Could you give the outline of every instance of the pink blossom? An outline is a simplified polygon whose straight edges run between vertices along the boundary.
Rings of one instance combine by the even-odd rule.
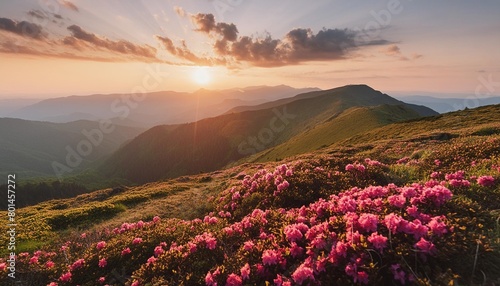
[[[356,169],[354,165],[353,164],[349,164],[345,166],[345,170],[348,171],[352,171]]]
[[[83,233],[79,236],[84,239],[84,237],[85,239],[87,235],[86,234],[86,233]]]
[[[433,179],[439,178],[441,176],[441,172],[438,172],[434,171],[436,172],[431,173],[430,177]]]
[[[98,280],[98,281],[100,284],[104,284],[105,282],[105,277],[100,277]]]
[[[96,246],[97,250],[102,250],[104,247],[105,249],[106,243],[105,241],[101,241],[99,242],[98,242]]]
[[[154,264],[156,261],[158,259],[153,256],[149,257],[151,258],[148,258],[147,262],[148,266],[150,264]]]
[[[64,273],[60,276],[59,280],[63,282],[67,282],[71,281],[72,274],[71,273],[71,272],[67,271],[69,272]]]
[[[442,221],[444,217],[440,216],[435,216],[437,217],[433,217],[429,223],[427,224],[431,231],[438,236],[442,236],[444,234],[448,232],[447,228],[445,223],[443,222]]]
[[[301,256],[303,254],[304,250],[303,248],[297,245],[297,243],[293,242],[291,243],[290,254],[295,258]]]
[[[153,222],[156,223],[157,223],[161,220],[159,216],[155,216],[154,218],[153,216]]]
[[[135,244],[139,244],[143,242],[143,239],[139,237],[138,237],[134,238],[134,239],[132,243]]]
[[[70,267],[71,272],[72,271],[80,268],[84,266],[85,260],[83,259],[79,259],[73,263]]]
[[[406,201],[406,198],[402,195],[393,195],[388,197],[388,200],[391,205],[397,207],[397,208],[401,208],[405,205]]]
[[[164,248],[163,250],[162,246],[156,246],[154,250],[154,254],[157,256],[158,256],[164,253]]]
[[[229,275],[226,281],[226,285],[229,286],[241,286],[242,284],[242,278],[239,276],[233,273]]]
[[[249,279],[249,274],[250,276],[251,271],[250,267],[248,263],[247,263],[240,269],[240,273],[243,280],[245,280]]]
[[[189,252],[192,253],[196,252],[197,248],[197,244],[190,242],[188,242],[188,244]]]
[[[55,263],[52,261],[47,261],[45,265],[47,267],[45,268],[50,268],[54,267]]]
[[[495,179],[491,176],[481,176],[477,179],[477,183],[482,186],[487,187],[493,186],[495,183]]]
[[[140,285],[139,281],[135,280],[134,281],[131,285],[132,286],[140,286]]]
[[[387,246],[387,244],[388,238],[375,232],[368,237],[368,241],[374,246],[374,248],[382,252],[384,248],[388,247]]]
[[[141,220],[137,222],[137,227],[139,228],[143,228],[144,224],[145,223]]]
[[[214,237],[210,235],[211,236],[206,237],[205,241],[206,243],[206,247],[211,250],[215,249],[217,242],[215,238]]]
[[[107,263],[107,260],[104,258],[103,258],[99,260],[98,265],[98,266],[102,268],[106,267]]]
[[[386,215],[384,221],[388,229],[394,234],[396,233],[400,225],[400,224],[403,220],[403,218],[396,214],[392,213]]]
[[[34,256],[29,260],[29,264],[36,264],[40,263],[38,261],[39,257],[38,256]]]
[[[287,239],[292,242],[295,241],[300,240],[303,236],[302,232],[297,228],[295,224],[293,225],[289,225],[285,227],[284,232],[286,236]]]
[[[419,219],[416,219],[411,222],[408,223],[405,228],[405,231],[410,234],[413,234],[415,239],[418,239],[426,235],[427,235],[428,231],[429,230],[427,226],[423,225]]]
[[[377,230],[378,220],[378,216],[373,214],[365,213],[359,217],[358,222],[363,229],[367,231],[375,231]]]
[[[281,255],[278,251],[274,250],[265,250],[262,255],[262,261],[264,265],[273,265],[278,263],[278,261],[281,256]]]
[[[3,262],[1,263],[0,264],[0,271],[4,271],[6,268],[6,264],[7,263]]]
[[[252,250],[253,246],[254,248],[254,243],[251,241],[247,241],[245,242],[244,243],[244,250],[248,251]]]
[[[418,241],[415,245],[415,247],[424,253],[433,254],[437,251],[436,250],[435,246],[432,242],[428,241],[422,237],[421,236],[419,243]]]
[[[299,285],[301,284],[308,279],[314,281],[314,273],[312,268],[308,267],[303,264],[301,264],[294,272],[292,275],[293,280]]]
[[[124,256],[131,253],[131,251],[129,247],[125,248],[123,251],[122,249],[121,255]]]

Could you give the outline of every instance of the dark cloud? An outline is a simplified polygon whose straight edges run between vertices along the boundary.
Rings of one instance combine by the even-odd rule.
[[[42,11],[38,10],[31,10],[27,12],[28,15],[32,17],[37,18],[41,20],[47,18],[46,14]]]
[[[209,34],[214,34],[220,36],[227,41],[234,41],[237,39],[238,33],[237,27],[233,24],[228,24],[223,22],[219,23],[216,23],[215,18],[212,14],[203,14],[199,13],[191,16],[192,20],[197,27],[196,31],[203,32]]]
[[[42,32],[42,27],[36,24],[30,22],[24,21],[18,22],[8,18],[0,18],[0,30],[4,30],[24,37],[28,37],[36,39],[40,39],[44,37],[43,30]]]
[[[359,32],[347,29],[323,29],[316,33],[309,29],[298,28],[290,31],[281,39],[274,39],[269,33],[263,37],[240,36],[236,25],[222,22],[217,22],[213,14],[205,14],[199,13],[191,16],[196,31],[206,34],[213,39],[213,51],[219,62],[231,65],[238,65],[242,63],[246,63],[254,66],[269,67],[290,65],[310,61],[321,61],[345,59],[352,56],[351,52],[366,46],[386,45],[388,41],[381,39],[375,39],[368,42],[359,41],[357,36]],[[179,57],[179,53],[172,53],[172,49],[177,51],[177,47],[171,41],[168,51]],[[193,54],[185,45],[180,48],[184,54]]]
[[[78,12],[79,10],[79,8],[73,3],[69,1],[65,0],[61,0],[60,2],[62,6],[63,6],[71,10]]]
[[[78,25],[72,25],[67,28],[73,36],[66,37],[61,41],[66,45],[71,46],[77,49],[82,49],[86,47],[91,47],[98,48],[131,56],[135,58],[142,58],[148,60],[156,60],[156,49],[148,45],[138,45],[125,40],[114,41],[101,36],[99,36],[84,30]]]

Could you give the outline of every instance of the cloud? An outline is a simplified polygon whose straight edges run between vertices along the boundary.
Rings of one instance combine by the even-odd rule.
[[[233,67],[245,63],[253,66],[268,67],[274,67],[290,65],[311,61],[325,61],[345,59],[350,56],[351,52],[364,46],[369,46],[387,44],[387,40],[379,40],[363,43],[356,41],[357,32],[349,29],[323,29],[316,33],[309,29],[298,28],[290,31],[281,39],[275,39],[268,33],[264,37],[240,36],[236,25],[222,22],[217,22],[213,14],[205,14],[199,13],[191,16],[191,20],[195,26],[195,31],[206,34],[212,39],[212,51],[215,55],[212,59],[211,63],[222,63]],[[178,48],[170,41],[167,49],[172,55],[188,60],[187,56],[182,58],[179,54],[194,54],[184,45]],[[183,53],[178,53],[179,48]]]
[[[173,42],[170,38],[156,35],[156,37],[169,53],[181,59],[187,60],[189,62],[193,64],[200,65],[208,66],[217,65],[222,65],[223,63],[221,59],[205,57],[201,57],[196,55],[188,49],[184,41],[181,42],[181,46],[175,46]]]
[[[221,22],[222,23],[216,23],[213,14],[203,14],[199,13],[191,16],[192,20],[197,27],[196,31],[203,32],[207,34],[214,34],[220,36],[227,41],[234,41],[237,39],[238,33],[237,27],[233,24],[229,24]]]
[[[5,18],[0,18],[0,53],[20,54],[77,59],[81,59],[98,61],[117,62],[137,61],[144,62],[166,62],[156,57],[156,48],[143,44],[136,44],[126,40],[111,40],[107,38],[87,31],[77,25],[72,25],[66,28],[70,32],[70,36],[60,37],[53,35],[49,37],[45,35],[40,26],[24,21],[19,22]]]
[[[65,7],[76,12],[80,11],[79,10],[79,8],[73,3],[69,1],[65,0],[60,0],[60,4]]]
[[[386,48],[381,50],[383,52],[387,55],[390,56],[402,56],[400,48],[396,45],[392,45]]]
[[[407,61],[411,59],[414,60],[421,58],[423,55],[415,53],[412,54],[410,58],[409,58],[402,53],[400,47],[394,44],[391,45],[380,50],[380,52],[388,56],[397,58],[402,61]]]
[[[114,41],[101,36],[98,36],[92,33],[87,32],[77,25],[70,25],[67,29],[71,32],[72,36],[65,37],[62,41],[65,45],[80,49],[87,47],[103,49],[112,52],[128,55],[134,58],[142,58],[145,60],[156,60],[156,49],[148,45],[138,45],[125,40]]]
[[[177,15],[179,15],[181,17],[185,17],[187,14],[183,8],[178,6],[174,6],[173,8]]]
[[[31,10],[27,12],[28,15],[35,18],[40,19],[40,20],[45,19],[47,18],[45,13],[43,11],[37,10]]]
[[[40,25],[25,21],[18,22],[8,18],[0,18],[0,30],[4,30],[24,37],[28,37],[36,39],[40,39],[45,36]]]

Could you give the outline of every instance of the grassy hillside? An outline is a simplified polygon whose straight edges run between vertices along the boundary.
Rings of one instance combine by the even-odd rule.
[[[112,131],[105,134],[99,131],[103,135],[101,139],[93,130],[100,130],[99,122],[87,121],[82,120],[68,123],[55,123],[6,118],[0,118],[0,133],[4,135],[0,139],[0,175],[4,176],[11,173],[15,173],[24,180],[33,177],[56,176],[52,164],[56,161],[74,169],[73,173],[86,167],[91,163],[116,151],[120,146],[140,133],[144,129],[117,125],[113,125]],[[66,157],[69,153],[68,148],[76,152],[81,141],[86,141],[93,145],[88,155],[81,157],[83,162],[74,168],[66,164]],[[97,144],[92,144],[83,133],[85,131],[89,132]]]
[[[216,170],[234,161],[287,141],[294,136],[325,122],[352,107],[387,105],[400,105],[405,104],[365,85],[358,86],[347,86],[325,91],[314,92],[297,95],[292,101],[286,99],[286,105],[281,101],[266,104],[259,109],[226,114],[192,123],[173,126],[157,126],[142,134],[114,154],[99,170],[111,177],[120,177],[140,183],[183,175]],[[422,115],[433,114],[431,110],[419,107],[417,112]],[[415,116],[414,107],[405,105],[411,116]]]
[[[17,269],[20,280],[29,285],[45,285],[53,281],[61,285],[96,285],[99,280],[110,285],[208,285],[212,283],[261,285],[282,281],[298,285],[320,284],[362,285],[494,285],[500,278],[500,212],[500,136],[494,126],[500,105],[388,125],[369,132],[361,133],[343,143],[277,162],[245,164],[221,171],[178,178],[131,188],[106,189],[70,199],[51,201],[18,210],[16,221],[20,230]],[[452,132],[453,136],[436,136],[436,129],[441,122],[441,134]],[[5,257],[0,263],[0,271],[6,272]],[[6,225],[2,223],[0,231],[6,236]],[[4,274],[2,283],[9,283]]]
[[[342,141],[360,133],[366,132],[388,124],[420,117],[419,114],[407,106],[399,105],[383,105],[374,107],[354,107],[330,118],[323,123],[319,124],[308,130],[293,137],[288,141],[245,160],[245,161],[260,162],[279,160],[292,156],[309,152],[329,146],[334,143]]]

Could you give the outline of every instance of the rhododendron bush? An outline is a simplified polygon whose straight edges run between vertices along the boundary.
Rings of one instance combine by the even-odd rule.
[[[460,170],[452,172],[429,171],[428,180],[398,185],[391,183],[388,165],[375,160],[365,159],[354,162],[310,160],[279,165],[273,170],[261,169],[252,174],[239,174],[241,180],[213,199],[215,209],[204,217],[188,221],[177,219],[161,219],[157,217],[147,222],[124,223],[119,227],[98,232],[86,233],[64,243],[56,248],[18,254],[17,272],[34,281],[42,281],[40,285],[119,285],[125,283],[129,285],[266,285],[401,285],[443,283],[470,278],[463,275],[473,266],[456,262],[464,253],[475,249],[483,256],[491,251],[491,242],[484,234],[486,228],[493,228],[491,215],[463,193],[480,190],[494,194],[498,184],[499,172],[474,176]],[[4,260],[0,265],[1,271],[7,272]],[[474,267],[481,267],[481,260]]]

